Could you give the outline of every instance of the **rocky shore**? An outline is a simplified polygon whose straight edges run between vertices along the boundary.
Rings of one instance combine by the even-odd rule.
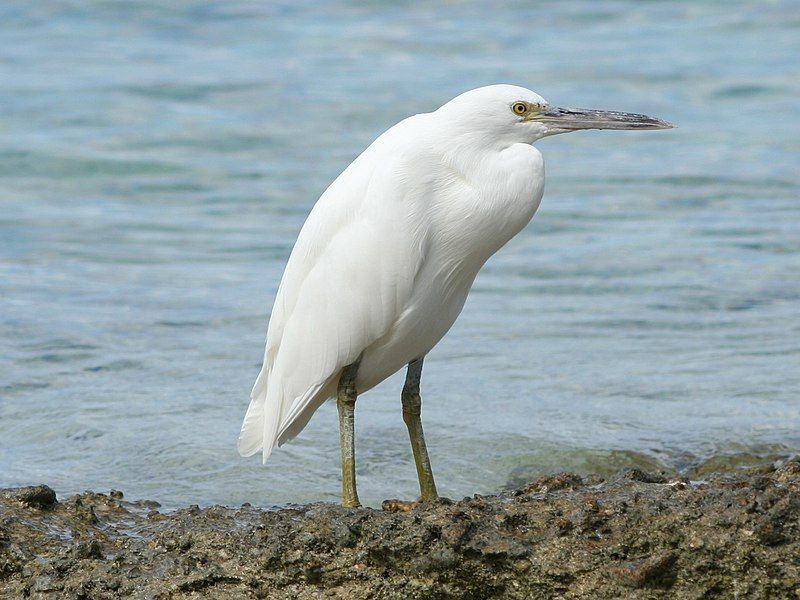
[[[163,514],[155,502],[127,501],[121,492],[86,493],[59,500],[48,486],[0,490],[0,598],[80,599],[257,598],[281,599],[326,598],[369,599],[519,598],[800,598],[800,460],[793,459],[732,473],[716,473],[696,482],[632,469],[607,480],[564,473],[542,478],[510,493],[420,506],[407,514],[367,508],[345,509],[328,503],[271,510],[195,506]]]

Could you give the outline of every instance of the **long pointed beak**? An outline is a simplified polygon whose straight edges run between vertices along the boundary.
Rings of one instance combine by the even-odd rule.
[[[667,129],[675,127],[672,123],[655,118],[640,114],[612,111],[554,107],[534,117],[535,120],[545,124],[555,133],[587,129],[639,130],[662,129]]]

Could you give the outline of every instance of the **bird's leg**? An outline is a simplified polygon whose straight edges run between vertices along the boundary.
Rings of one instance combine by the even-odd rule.
[[[346,507],[359,507],[360,503],[357,495],[355,469],[355,452],[354,411],[357,394],[355,383],[356,377],[361,357],[343,369],[339,380],[337,394],[337,403],[339,418],[339,427],[342,473],[342,505]]]
[[[421,495],[420,502],[436,500],[438,496],[424,438],[421,420],[421,400],[419,389],[424,356],[409,363],[405,382],[402,393],[402,407],[403,419],[407,427],[411,444],[417,472]],[[418,506],[419,502],[390,499],[383,502],[382,506],[384,510],[395,512],[409,512]]]
[[[402,407],[403,419],[407,427],[414,457],[421,493],[421,501],[429,501],[438,498],[436,487],[425,442],[421,420],[421,399],[419,389],[424,356],[409,363],[405,382],[402,393]]]

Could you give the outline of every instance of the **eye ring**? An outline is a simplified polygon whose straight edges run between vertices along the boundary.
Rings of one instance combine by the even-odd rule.
[[[511,108],[514,113],[519,116],[523,115],[527,112],[528,108],[526,104],[522,102],[515,102]]]

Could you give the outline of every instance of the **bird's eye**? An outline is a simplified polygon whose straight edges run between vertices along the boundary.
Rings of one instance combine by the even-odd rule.
[[[521,102],[515,102],[512,106],[512,110],[515,114],[519,115],[523,115],[527,110],[527,106],[525,103]]]

